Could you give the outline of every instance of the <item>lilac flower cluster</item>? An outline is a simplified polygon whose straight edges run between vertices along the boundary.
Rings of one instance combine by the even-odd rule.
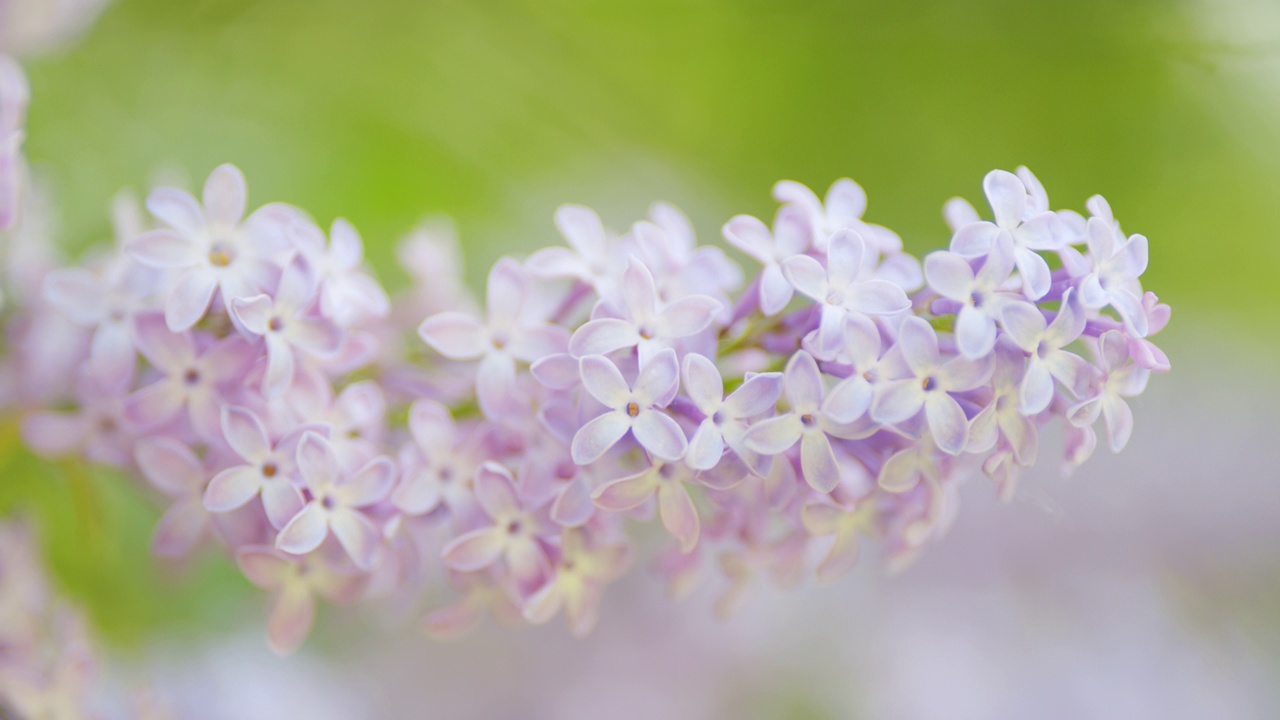
[[[716,246],[699,246],[686,217],[665,203],[618,235],[585,206],[565,205],[554,218],[567,244],[495,263],[481,311],[459,281],[458,251],[448,233],[426,227],[406,240],[400,255],[414,285],[392,301],[364,267],[361,237],[342,219],[326,232],[297,208],[272,203],[247,214],[245,178],[229,164],[212,172],[200,199],[172,187],[151,192],[144,213],[127,202],[118,203],[116,250],[46,274],[42,294],[9,323],[21,369],[51,358],[78,371],[72,384],[34,372],[17,397],[70,411],[32,411],[22,426],[29,446],[50,456],[74,455],[137,473],[171,503],[155,532],[155,553],[180,558],[210,536],[229,549],[250,581],[273,594],[268,640],[278,652],[290,652],[309,634],[317,599],[342,602],[422,592],[433,569],[442,569],[459,596],[425,617],[433,635],[456,635],[487,612],[542,624],[562,611],[575,635],[593,628],[605,587],[623,574],[635,552],[627,521],[658,518],[673,540],[654,565],[677,596],[714,574],[725,588],[716,609],[728,613],[756,575],[791,584],[811,569],[828,582],[854,565],[862,537],[878,537],[891,564],[903,564],[953,521],[961,481],[982,471],[1010,495],[1020,470],[1036,461],[1040,434],[1054,418],[1066,418],[1066,469],[1093,453],[1099,415],[1111,450],[1119,451],[1131,436],[1132,416],[1127,403],[1169,360],[1148,338],[1166,324],[1170,310],[1138,284],[1147,263],[1147,239],[1125,235],[1101,196],[1087,202],[1088,215],[1050,209],[1044,189],[1028,170],[990,172],[983,184],[993,221],[959,199],[946,204],[952,246],[916,261],[893,231],[865,221],[866,195],[852,180],[838,180],[823,199],[793,181],[774,187],[780,207],[772,223],[741,215],[724,225],[724,238],[760,266],[746,281],[738,264]],[[62,321],[56,346],[39,337]]]

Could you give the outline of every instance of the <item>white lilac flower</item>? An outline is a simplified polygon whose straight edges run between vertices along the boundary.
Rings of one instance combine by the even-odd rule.
[[[726,447],[757,472],[764,472],[759,455],[746,446],[745,437],[751,421],[773,409],[782,392],[783,374],[775,372],[755,374],[745,379],[743,384],[726,397],[720,372],[712,361],[701,355],[691,354],[685,357],[684,366],[685,389],[695,406],[705,416],[690,440],[686,463],[695,470],[710,470],[720,463]]]
[[[318,286],[318,279],[307,261],[299,254],[285,267],[273,297],[263,294],[232,300],[231,307],[233,317],[252,335],[261,337],[265,345],[267,364],[263,387],[264,394],[271,399],[281,397],[292,385],[299,352],[318,357],[331,356],[338,352],[342,339],[342,331],[328,319],[311,312]]]
[[[899,286],[884,280],[860,280],[859,276],[866,247],[862,237],[849,231],[839,231],[832,237],[828,246],[825,267],[809,255],[797,255],[784,261],[783,268],[786,278],[797,291],[815,301],[822,309],[813,354],[823,360],[833,359],[843,346],[843,332],[846,320],[851,315],[891,315],[909,309],[911,304],[905,293]]]
[[[984,191],[994,215],[994,222],[980,221],[972,222],[957,230],[951,242],[951,251],[967,258],[981,257],[992,250],[996,236],[1002,231],[1008,232],[1013,242],[1015,262],[1022,280],[1024,293],[1030,300],[1038,300],[1048,293],[1051,282],[1051,274],[1047,262],[1035,251],[1054,251],[1062,248],[1065,244],[1056,231],[1057,215],[1047,210],[1047,200],[1034,196],[1029,188],[1017,175],[999,170],[992,170],[983,180]]]
[[[832,410],[832,397],[826,396],[821,373],[813,357],[808,352],[800,351],[792,356],[784,371],[784,386],[785,396],[791,408],[787,413],[758,422],[746,433],[745,440],[747,447],[765,456],[779,455],[799,443],[801,466],[805,479],[814,489],[827,493],[839,483],[840,472],[829,436],[838,438],[851,435],[850,424],[838,421],[835,416],[843,414]]]
[[[1104,420],[1109,446],[1113,452],[1120,452],[1127,443],[1132,433],[1133,425],[1133,414],[1124,398],[1137,396],[1144,391],[1151,372],[1131,361],[1129,347],[1123,334],[1117,331],[1109,331],[1101,336],[1098,341],[1097,361],[1101,376],[1094,393],[1084,400],[1068,409],[1067,416],[1071,423],[1079,427],[1087,427],[1093,425],[1101,414]]]
[[[909,317],[903,322],[898,343],[906,367],[901,375],[879,385],[871,409],[871,415],[877,421],[892,425],[911,419],[924,410],[926,421],[940,450],[953,455],[961,453],[968,441],[969,422],[964,410],[952,394],[972,390],[983,385],[989,380],[993,367],[990,356],[977,362],[958,356],[944,361],[939,349],[937,335],[927,322],[917,317]]]
[[[203,499],[206,508],[211,512],[220,513],[234,510],[260,496],[267,516],[275,528],[283,528],[303,507],[304,497],[292,478],[297,468],[295,451],[303,429],[272,443],[262,422],[251,410],[237,406],[223,406],[221,421],[225,442],[245,464],[228,467],[214,476],[206,488]]]
[[[520,503],[510,472],[496,463],[488,462],[481,466],[475,475],[475,495],[488,520],[487,525],[457,537],[442,550],[441,556],[445,564],[452,569],[467,572],[482,570],[501,559],[515,576],[522,581],[534,580],[546,573],[547,559],[536,538],[547,522]]]
[[[997,338],[997,327],[1003,308],[1011,302],[1021,302],[1017,297],[1002,290],[1014,267],[1014,252],[1011,235],[1003,231],[996,234],[992,246],[976,274],[968,259],[954,252],[936,251],[926,257],[924,265],[925,277],[930,287],[940,295],[961,305],[955,321],[955,332],[958,349],[968,359],[978,359],[990,353]]]
[[[516,361],[532,363],[546,356],[566,351],[569,332],[528,313],[529,278],[517,262],[505,257],[495,265],[488,278],[486,323],[482,323],[467,314],[449,311],[428,317],[417,330],[421,338],[444,356],[454,360],[480,360],[475,383],[480,406],[490,418],[498,418],[510,409],[510,394],[515,383]]]
[[[682,429],[664,410],[674,396],[679,382],[679,369],[675,351],[668,349],[660,352],[641,368],[634,384],[629,384],[613,362],[602,356],[594,355],[581,358],[581,372],[583,385],[587,392],[606,408],[605,412],[588,421],[573,437],[571,451],[574,462],[580,465],[588,465],[597,461],[611,448],[630,433],[640,445],[657,458],[674,461],[682,458],[688,447],[687,439]]]
[[[1060,309],[1050,324],[1039,309],[1025,303],[1013,303],[1004,308],[1003,323],[1009,338],[1030,356],[1020,392],[1020,411],[1028,416],[1040,413],[1048,407],[1055,394],[1055,379],[1074,393],[1082,380],[1088,379],[1088,364],[1079,356],[1063,349],[1078,338],[1084,330],[1086,319],[1077,306],[1069,289],[1062,299]]]
[[[777,213],[772,230],[755,217],[744,215],[736,216],[723,227],[723,236],[732,245],[761,263],[763,267],[758,282],[759,306],[765,316],[774,316],[781,312],[792,299],[795,289],[783,274],[782,265],[787,259],[804,253],[814,243],[811,222],[803,210],[783,206]]]
[[[1091,271],[1080,280],[1080,300],[1085,306],[1094,309],[1110,306],[1116,310],[1132,335],[1143,338],[1148,334],[1148,323],[1137,278],[1146,270],[1148,262],[1148,246],[1146,237],[1136,234],[1126,238],[1112,218],[1109,205],[1098,195],[1089,202],[1095,215],[1088,220],[1087,238]]]
[[[385,317],[390,312],[390,301],[385,290],[364,268],[364,243],[354,226],[342,217],[333,221],[327,248],[322,231],[307,222],[294,237],[309,264],[314,268],[319,286],[319,308],[322,316],[328,318],[341,328],[352,328],[364,321]]]
[[[145,232],[127,245],[128,252],[143,264],[177,273],[165,304],[165,319],[171,330],[178,332],[191,328],[205,315],[215,294],[220,294],[227,311],[231,312],[233,301],[255,296],[273,284],[279,271],[272,260],[288,243],[277,217],[278,208],[266,207],[245,220],[247,193],[244,176],[234,165],[223,165],[213,171],[204,187],[203,206],[187,192],[174,188],[160,188],[152,192],[146,202],[148,211],[168,227]]]
[[[708,295],[689,295],[668,304],[660,302],[651,271],[634,256],[629,263],[620,287],[622,307],[617,309],[619,317],[598,316],[579,328],[570,339],[568,352],[577,357],[607,354],[617,350],[636,347],[642,364],[649,362],[657,352],[674,346],[677,341],[697,334],[708,328],[721,308],[720,302]]]
[[[343,472],[328,440],[313,432],[306,432],[297,445],[297,466],[311,497],[304,507],[281,529],[276,541],[277,549],[295,555],[304,555],[316,549],[331,532],[359,569],[367,571],[373,568],[381,542],[381,533],[366,514],[366,508],[386,498],[391,491],[396,479],[395,466],[389,458],[381,455],[350,474]]]

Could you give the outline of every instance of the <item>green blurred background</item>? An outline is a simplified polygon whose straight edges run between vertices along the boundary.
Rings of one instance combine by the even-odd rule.
[[[1225,21],[1213,3],[980,0],[882,3],[714,0],[355,2],[348,0],[119,0],[78,45],[29,63],[33,95],[28,155],[54,188],[65,244],[80,249],[109,238],[107,207],[116,190],[182,172],[195,185],[218,163],[235,162],[247,173],[253,204],[282,199],[309,209],[322,223],[344,215],[363,231],[372,263],[392,286],[403,280],[393,264],[394,241],[427,214],[448,214],[457,221],[474,285],[495,257],[558,241],[550,220],[555,205],[569,200],[597,206],[613,227],[623,228],[661,198],[689,211],[703,241],[718,241],[720,224],[738,212],[771,216],[770,187],[778,178],[795,178],[823,191],[834,178],[851,175],[869,191],[871,219],[897,229],[917,254],[946,244],[941,204],[956,194],[980,204],[983,173],[1026,163],[1046,183],[1053,206],[1079,208],[1093,192],[1107,195],[1126,229],[1151,238],[1151,268],[1143,282],[1176,309],[1167,341],[1174,347],[1219,343],[1249,354],[1275,347],[1276,294],[1266,291],[1280,262],[1274,235],[1280,187],[1272,76],[1262,73],[1275,48]],[[51,527],[51,551],[66,585],[90,605],[110,636],[125,642],[190,615],[192,597],[240,596],[241,583],[223,560],[176,583],[146,557],[147,534],[155,511],[120,481],[85,482],[109,500],[98,509],[75,509],[68,472],[26,467],[32,481],[4,491],[0,505],[35,504]],[[104,545],[97,560],[82,559],[84,545]],[[85,513],[103,516],[86,531]]]

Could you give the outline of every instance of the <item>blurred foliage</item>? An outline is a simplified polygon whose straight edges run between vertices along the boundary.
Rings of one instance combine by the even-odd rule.
[[[1055,207],[1080,207],[1092,193],[1106,194],[1128,231],[1149,235],[1153,252],[1147,285],[1175,306],[1174,336],[1188,316],[1232,326],[1236,335],[1280,309],[1274,293],[1264,293],[1280,255],[1270,233],[1279,212],[1275,133],[1265,120],[1240,121],[1255,110],[1224,62],[1241,50],[1208,42],[1190,5],[1153,0],[778,2],[755,0],[516,0],[353,3],[348,0],[119,0],[81,44],[33,63],[29,153],[57,190],[65,243],[80,249],[108,237],[106,208],[117,189],[181,171],[196,184],[219,162],[236,162],[246,171],[254,201],[287,200],[311,210],[322,223],[342,214],[363,230],[372,262],[392,279],[394,240],[427,213],[447,213],[458,220],[474,283],[497,255],[557,241],[550,219],[556,203],[574,201],[595,205],[618,229],[640,216],[650,200],[667,199],[684,206],[707,241],[733,213],[771,214],[770,186],[784,176],[824,189],[836,177],[854,176],[871,194],[870,218],[897,229],[918,254],[947,242],[940,204],[957,193],[980,204],[982,175],[991,168],[1028,164],[1046,184]],[[136,628],[186,602],[141,582],[112,582],[111,572],[149,573],[143,532],[155,515],[117,479],[93,485],[106,527],[92,541],[72,520],[71,484],[42,486],[46,473],[24,464],[25,488],[49,517],[54,563],[109,627]],[[76,544],[89,542],[106,560],[80,558]]]

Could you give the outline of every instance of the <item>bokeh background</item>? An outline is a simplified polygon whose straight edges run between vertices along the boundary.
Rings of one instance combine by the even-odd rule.
[[[705,597],[673,605],[642,569],[610,594],[597,633],[575,642],[559,627],[486,631],[446,646],[411,631],[414,616],[397,607],[327,614],[303,657],[277,662],[260,641],[261,597],[217,554],[183,570],[156,565],[146,547],[158,510],[121,478],[35,462],[14,447],[1,448],[0,511],[34,514],[60,586],[87,608],[121,678],[150,682],[188,717],[849,718],[1267,718],[1280,714],[1280,296],[1280,5],[1246,0],[913,0],[889,3],[733,0],[568,1],[117,0],[79,43],[28,63],[33,93],[27,154],[54,194],[58,234],[72,255],[110,237],[107,208],[118,189],[204,176],[218,163],[236,162],[248,175],[253,203],[282,200],[308,208],[322,224],[343,215],[363,231],[372,264],[391,288],[405,282],[394,264],[395,241],[424,217],[445,213],[456,221],[474,285],[496,257],[557,242],[550,214],[565,200],[594,205],[612,226],[623,228],[661,198],[684,208],[707,243],[733,213],[772,214],[771,183],[789,177],[818,188],[850,175],[869,191],[871,220],[897,229],[917,255],[947,243],[940,205],[955,194],[980,202],[983,173],[1025,163],[1046,183],[1053,206],[1082,208],[1088,195],[1104,193],[1127,229],[1150,237],[1152,263],[1143,283],[1175,309],[1161,340],[1175,367],[1134,404],[1138,429],[1123,456],[1098,456],[1069,481],[1047,459],[1004,507],[986,482],[971,483],[954,533],[904,574],[887,578],[872,555],[838,586],[781,593],[761,586],[739,616],[715,621]]]

